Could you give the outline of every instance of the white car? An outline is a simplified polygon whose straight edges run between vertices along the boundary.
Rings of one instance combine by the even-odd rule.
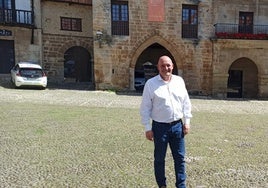
[[[47,86],[47,77],[45,73],[40,65],[28,62],[19,62],[21,63],[17,63],[11,70],[11,80],[15,87],[31,86],[32,87],[34,86],[43,88],[44,90]]]

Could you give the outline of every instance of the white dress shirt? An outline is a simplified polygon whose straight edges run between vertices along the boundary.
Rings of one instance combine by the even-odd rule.
[[[145,127],[145,131],[151,130],[151,119],[158,122],[168,123],[184,118],[184,124],[190,124],[190,118],[192,117],[191,110],[191,104],[188,93],[186,89],[184,81],[181,77],[176,75],[172,75],[170,82],[165,82],[159,74],[147,81],[144,87],[142,98],[142,101],[140,107],[141,122]]]

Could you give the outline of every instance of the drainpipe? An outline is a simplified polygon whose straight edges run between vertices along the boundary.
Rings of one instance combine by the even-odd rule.
[[[31,44],[34,44],[34,26],[35,22],[34,17],[34,6],[33,2],[34,4],[33,0],[31,0],[31,4],[32,18],[31,17],[33,25],[31,27]]]
[[[256,16],[258,20],[255,20],[258,22],[259,21],[258,17],[259,19],[259,0],[256,0]],[[258,24],[260,24],[259,22]],[[255,16],[254,15],[254,17],[255,17]]]

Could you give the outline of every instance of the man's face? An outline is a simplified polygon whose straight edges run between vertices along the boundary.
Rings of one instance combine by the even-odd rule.
[[[170,58],[168,57],[162,57],[159,61],[157,66],[159,73],[164,80],[164,78],[168,78],[172,75],[173,65],[173,64]]]

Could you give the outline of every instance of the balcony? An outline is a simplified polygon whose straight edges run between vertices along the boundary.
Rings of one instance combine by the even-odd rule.
[[[228,24],[218,23],[214,25],[215,29],[215,37],[218,39],[237,39],[256,40],[268,40],[268,25],[246,25],[232,24]]]
[[[0,24],[7,25],[15,26],[30,27],[34,26],[33,17],[33,12],[31,11],[22,10],[6,9],[0,9]]]
[[[68,3],[71,4],[77,4],[88,5],[92,6],[92,0],[45,0],[47,1],[62,2]]]

